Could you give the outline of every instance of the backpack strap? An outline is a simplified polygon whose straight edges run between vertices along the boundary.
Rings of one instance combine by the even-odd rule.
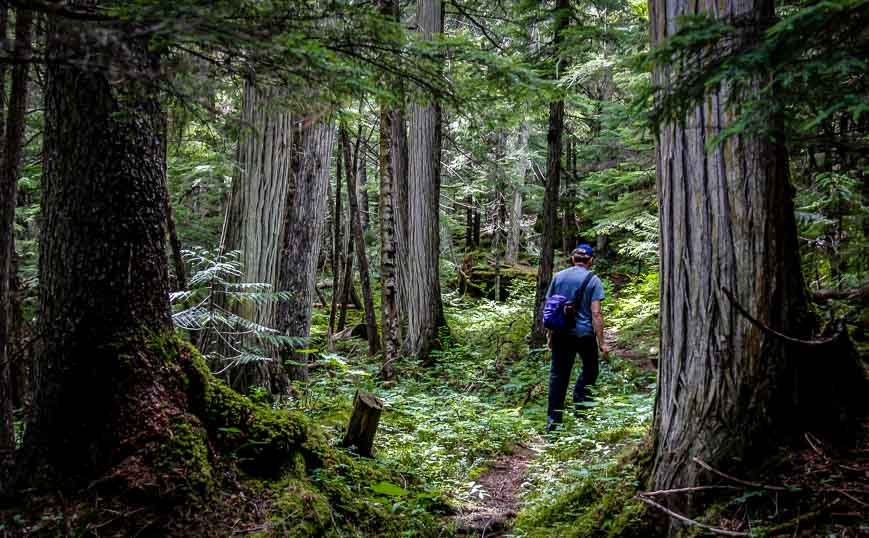
[[[588,286],[593,277],[595,276],[593,272],[589,271],[587,275],[583,281],[580,287],[575,294],[573,300],[574,305],[578,309],[580,306],[581,301]]]

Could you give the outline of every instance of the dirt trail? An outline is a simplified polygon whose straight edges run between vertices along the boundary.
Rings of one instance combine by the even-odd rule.
[[[467,505],[455,516],[458,524],[457,529],[459,534],[492,538],[503,536],[517,512],[519,500],[518,495],[524,473],[530,460],[535,456],[534,452],[524,446],[516,446],[512,454],[500,456],[492,467],[478,477],[476,482],[482,486],[486,493],[485,497],[476,503]]]

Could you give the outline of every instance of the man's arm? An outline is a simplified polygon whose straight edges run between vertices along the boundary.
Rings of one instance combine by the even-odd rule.
[[[604,359],[608,360],[609,356],[609,349],[604,339],[603,324],[603,320],[601,310],[601,302],[598,300],[593,300],[591,304],[592,323],[599,347]]]

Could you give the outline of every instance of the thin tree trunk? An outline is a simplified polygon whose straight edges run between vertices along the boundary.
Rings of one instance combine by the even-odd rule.
[[[356,258],[358,265],[363,296],[369,348],[369,354],[373,356],[379,351],[379,339],[370,281],[369,270],[359,207],[356,193],[357,187],[353,171],[349,167],[346,174],[349,206],[349,215],[352,232],[352,238],[355,242]],[[341,137],[344,150],[345,160],[349,157],[350,147],[346,129],[341,129]],[[363,152],[360,160],[357,154],[357,159],[364,163],[365,159]],[[361,164],[357,169],[361,169],[365,165]]]
[[[407,127],[404,113],[400,108],[391,113],[391,148],[396,207],[395,215],[396,227],[398,301],[399,342],[404,342],[407,330],[409,303],[409,295],[408,258],[408,162]]]
[[[565,257],[569,257],[576,244],[576,235],[577,225],[575,212],[576,196],[576,192],[574,183],[576,179],[575,156],[576,147],[574,142],[569,135],[565,140],[566,151],[565,160],[568,167],[568,171],[564,177],[565,196],[562,201],[563,209],[562,231],[563,251]]]
[[[495,187],[495,222],[493,238],[493,248],[495,256],[494,285],[494,301],[501,301],[501,279],[502,245],[503,231],[506,221],[506,206],[504,192],[506,188],[502,166],[502,161],[504,157],[506,138],[505,132],[498,132],[495,148],[494,168],[493,171],[495,177],[493,183]]]
[[[291,181],[285,208],[285,221],[283,231],[283,248],[280,260],[279,290],[291,292],[291,298],[281,303],[278,315],[278,328],[284,335],[305,338],[309,336],[313,301],[317,277],[316,266],[319,257],[320,241],[326,208],[326,190],[330,172],[330,160],[332,155],[335,136],[335,126],[333,120],[324,120],[309,126],[301,126],[297,132],[298,140],[293,158]],[[288,371],[293,379],[307,379],[307,354],[294,353],[289,349],[284,349],[281,354],[283,361],[295,363]]]
[[[532,327],[531,342],[536,345],[540,345],[546,340],[542,319],[542,307],[552,276],[554,265],[554,236],[558,206],[558,198],[561,170],[561,143],[564,120],[564,100],[550,102],[549,127],[547,136],[548,154],[543,221],[542,246],[537,276],[537,283],[534,307],[534,318]],[[570,5],[568,0],[558,0],[556,6],[554,43],[559,54],[562,35],[570,20]]]
[[[510,225],[505,258],[506,262],[511,265],[517,264],[521,237],[521,225],[523,204],[522,185],[528,170],[528,143],[529,129],[527,121],[523,121],[519,129],[516,146],[519,153],[517,164],[516,184],[513,188],[512,201],[510,208]]]
[[[392,144],[393,115],[386,103],[381,103],[379,114],[379,167],[380,190],[379,194],[380,248],[381,305],[382,344],[384,352],[384,360],[381,376],[387,380],[392,379],[395,375],[394,363],[400,356],[399,316],[398,308],[397,249],[397,230],[396,177],[393,162],[394,158]],[[379,4],[380,12],[387,18],[397,21],[399,8],[398,0],[380,0]]]
[[[22,151],[26,109],[28,97],[28,80],[29,62],[25,61],[14,66],[12,72],[11,94],[8,104],[4,136],[0,136],[3,152],[0,156],[0,479],[4,478],[4,468],[15,447],[15,440],[13,424],[13,400],[14,392],[11,362],[14,358],[8,352],[12,347],[9,338],[14,313],[11,309],[15,266],[14,221],[17,196],[18,173]],[[16,9],[16,19],[14,53],[20,59],[27,60],[31,55],[32,12],[25,9]],[[0,93],[5,93],[5,73],[0,78]],[[0,36],[5,37],[5,20],[0,23]],[[5,18],[5,6],[0,17]]]
[[[409,165],[408,182],[409,188],[407,253],[408,281],[414,283],[408,287],[408,326],[405,345],[409,354],[416,355],[424,362],[428,360],[430,350],[438,345],[438,331],[445,323],[440,289],[439,272],[440,229],[439,214],[441,137],[441,107],[433,98],[429,103],[412,105],[408,143]],[[441,0],[419,0],[417,16],[418,27],[423,39],[430,40],[443,31],[443,17]]]
[[[167,197],[167,229],[169,242],[174,264],[175,290],[185,290],[187,287],[187,275],[182,253],[182,246],[177,232],[175,214],[174,210],[171,205],[171,199]]]
[[[343,156],[340,147],[338,147],[335,155],[336,163],[336,197],[335,197],[332,223],[334,227],[330,232],[332,235],[333,246],[332,255],[332,267],[333,278],[331,304],[327,332],[327,337],[328,347],[330,351],[334,351],[334,342],[333,337],[335,330],[335,324],[337,317],[337,312],[336,308],[339,303],[341,295],[340,290],[344,290],[340,278],[343,273],[343,248],[341,248],[339,243],[340,237],[340,230],[337,223],[341,209],[340,199],[343,170]]]
[[[360,209],[360,221],[363,233],[368,230],[370,223],[370,201],[368,191],[367,159],[364,147],[360,149],[358,161],[358,197]]]
[[[234,179],[232,198],[227,225],[226,250],[241,250],[242,282],[269,284],[272,290],[278,290],[279,255],[281,251],[281,239],[291,162],[292,128],[290,112],[279,109],[281,99],[287,94],[285,90],[272,87],[257,87],[253,82],[246,82],[243,95],[242,124],[246,127],[240,136],[238,152],[239,173]],[[254,386],[265,386],[273,394],[284,394],[288,387],[288,377],[279,359],[279,350],[274,346],[260,344],[255,338],[245,338],[244,346],[258,346],[267,350],[270,360],[257,361],[239,367],[233,378],[233,387],[245,394]],[[233,309],[238,315],[270,328],[277,327],[277,305],[273,302],[234,305]],[[225,355],[235,355],[237,351],[224,348]]]

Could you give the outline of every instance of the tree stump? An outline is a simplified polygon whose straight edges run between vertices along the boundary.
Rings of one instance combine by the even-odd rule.
[[[354,405],[348,428],[342,443],[342,447],[354,447],[359,455],[366,457],[372,457],[372,451],[373,443],[383,406],[382,401],[370,393],[358,389],[354,399]]]

